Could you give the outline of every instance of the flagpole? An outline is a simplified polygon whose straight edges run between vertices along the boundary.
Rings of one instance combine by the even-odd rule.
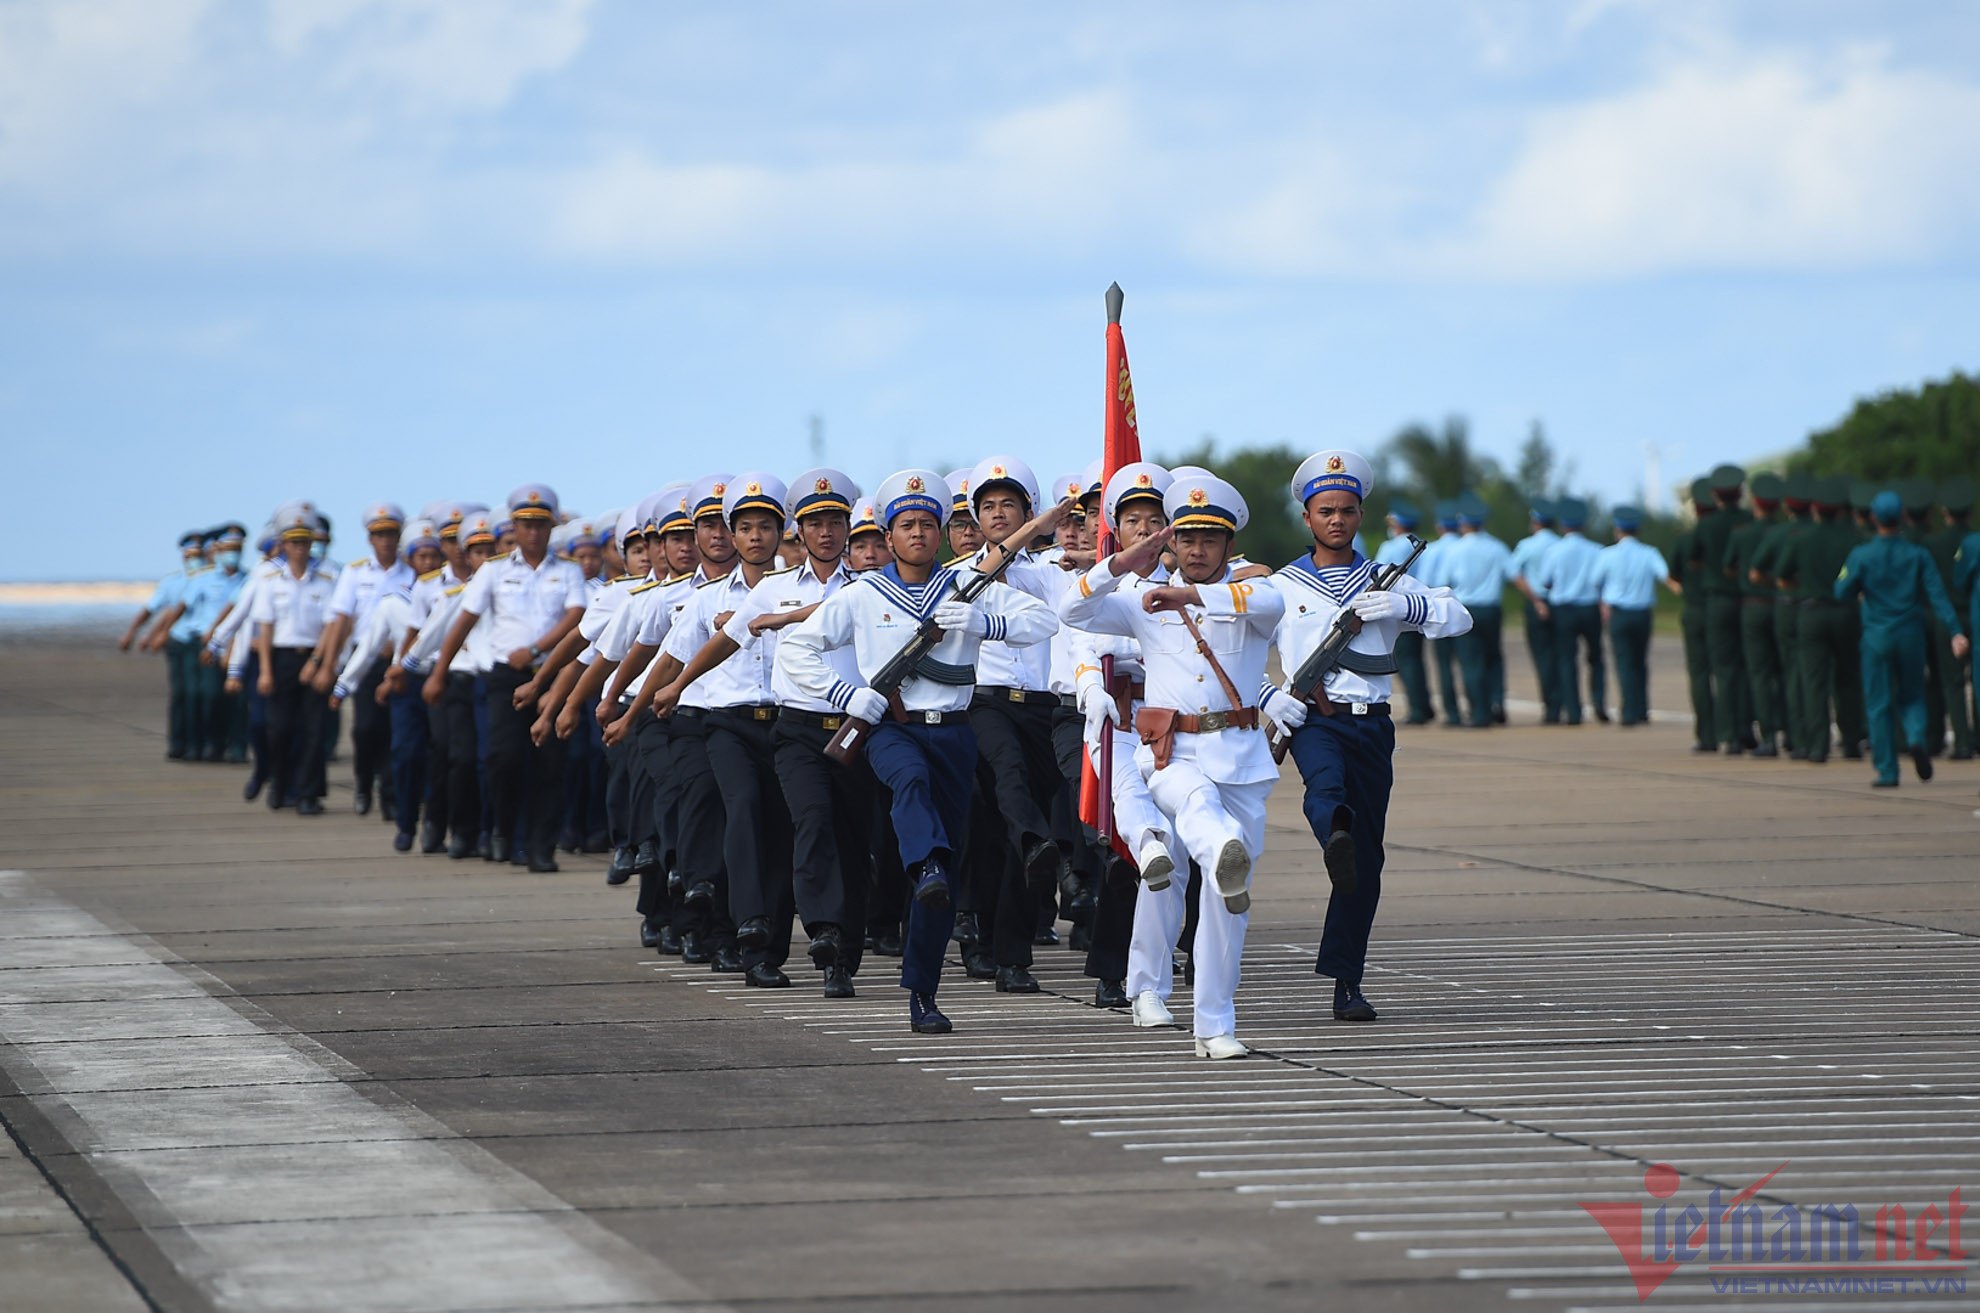
[[[1103,850],[1113,847],[1114,814],[1112,800],[1114,732],[1103,723],[1098,755],[1097,830]],[[1099,499],[1100,528],[1096,540],[1096,559],[1105,560],[1114,551],[1114,536],[1107,520],[1103,482],[1112,473],[1107,468],[1106,430],[1112,420],[1115,384],[1110,348],[1106,354],[1106,403],[1103,413],[1102,495]],[[1109,341],[1120,323],[1125,294],[1115,281],[1105,292]],[[1110,654],[1100,658],[1103,694],[1111,699],[1114,695],[1114,659]]]

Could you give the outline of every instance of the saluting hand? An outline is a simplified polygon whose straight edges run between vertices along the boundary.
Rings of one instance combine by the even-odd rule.
[[[1139,573],[1152,569],[1173,538],[1174,530],[1166,527],[1157,533],[1110,557],[1112,563],[1111,568],[1114,574]]]

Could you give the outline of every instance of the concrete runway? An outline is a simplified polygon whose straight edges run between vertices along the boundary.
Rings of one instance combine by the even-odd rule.
[[[347,764],[333,764],[329,815],[313,821],[240,801],[241,768],[166,763],[160,663],[51,639],[0,648],[0,1309],[511,1309],[879,1307],[1043,1310],[1637,1308],[1640,1288],[1583,1202],[1654,1205],[1645,1168],[1676,1167],[1670,1211],[1758,1183],[1764,1207],[1858,1204],[1868,1254],[1874,1209],[1901,1201],[1913,1214],[1980,1178],[1980,767],[1944,762],[1934,782],[1872,792],[1869,765],[1694,757],[1686,724],[1608,727],[1401,730],[1384,902],[1367,987],[1380,1023],[1337,1025],[1312,965],[1327,889],[1293,781],[1275,794],[1237,1011],[1250,1060],[1197,1062],[1184,1031],[1140,1031],[1095,1008],[1074,953],[1039,949],[1044,995],[1012,998],[952,971],[943,988],[954,1036],[913,1037],[885,961],[869,960],[855,1001],[828,1004],[800,955],[791,991],[759,991],[638,949],[629,891],[604,887],[598,858],[568,858],[559,876],[391,852],[387,826],[351,815]],[[1918,1284],[1966,1277],[1938,1234],[1907,1257],[1909,1286],[1797,1307],[1976,1308]],[[1701,1312],[1737,1302],[1703,1259],[1682,1265],[1650,1299]],[[1656,706],[1680,714],[1683,691],[1666,637],[1656,651]],[[1531,697],[1523,648],[1508,643],[1514,698]]]

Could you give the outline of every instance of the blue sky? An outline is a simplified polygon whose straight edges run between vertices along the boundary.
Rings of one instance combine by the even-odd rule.
[[[822,415],[826,458],[866,483],[907,462],[949,466],[1011,450],[1048,477],[1098,454],[1104,286],[1121,281],[1144,438],[1153,453],[1194,443],[1376,446],[1403,424],[1465,414],[1482,449],[1509,460],[1536,419],[1599,495],[1636,496],[1654,444],[1667,484],[1718,461],[1783,451],[1869,393],[1980,364],[1980,11],[1941,3],[1424,3],[1405,5],[665,4],[623,0],[0,0],[0,443],[32,494],[4,528],[7,578],[117,577],[163,570],[178,530],[312,496],[338,520],[348,556],[364,501],[499,496],[538,478],[589,512],[717,468],[794,472],[810,463],[809,417]]]

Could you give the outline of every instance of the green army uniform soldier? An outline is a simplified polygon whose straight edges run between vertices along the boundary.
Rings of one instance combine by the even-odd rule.
[[[1792,759],[1806,760],[1809,746],[1803,735],[1808,719],[1801,705],[1803,688],[1797,627],[1798,607],[1787,586],[1779,581],[1779,570],[1794,539],[1813,527],[1813,503],[1818,480],[1811,474],[1804,472],[1786,476],[1781,515],[1760,541],[1752,569],[1772,594],[1772,618],[1776,650],[1779,655],[1781,697],[1785,712],[1783,725]]]
[[[1717,512],[1708,478],[1698,478],[1691,483],[1690,494],[1696,521],[1677,535],[1666,556],[1671,578],[1679,583],[1682,597],[1681,629],[1695,733],[1694,753],[1716,752],[1718,745],[1715,719],[1703,565],[1693,547],[1699,525]]]
[[[1942,662],[1934,617],[1928,612],[1925,618],[1927,663],[1925,688],[1926,712],[1925,742],[1930,756],[1937,757],[1944,751],[1947,715],[1942,690]],[[1911,477],[1899,480],[1893,486],[1903,505],[1901,536],[1907,541],[1926,549],[1932,534],[1936,489],[1931,479]]]
[[[1780,476],[1765,472],[1754,475],[1749,484],[1753,509],[1749,521],[1734,528],[1725,541],[1725,569],[1739,597],[1740,648],[1753,715],[1759,725],[1759,742],[1752,755],[1771,758],[1778,755],[1776,739],[1786,727],[1785,707],[1782,691],[1782,659],[1775,640],[1772,581],[1761,576],[1756,562],[1762,542],[1780,523],[1779,506],[1786,487]]]
[[[1950,632],[1934,613],[1928,617],[1930,652],[1937,662],[1939,698],[1952,737],[1951,760],[1970,760],[1974,757],[1973,726],[1967,695],[1969,658],[1955,658],[1951,653]],[[1959,595],[1954,586],[1956,563],[1962,543],[1972,531],[1971,516],[1976,496],[1973,481],[1962,476],[1946,481],[1935,490],[1943,522],[1924,533],[1918,540],[1933,558],[1948,592],[1957,602]],[[1928,712],[1928,741],[1937,744],[1936,722]]]
[[[1820,765],[1827,760],[1833,723],[1846,758],[1859,759],[1866,732],[1861,668],[1860,623],[1856,608],[1837,599],[1832,588],[1850,554],[1861,541],[1852,513],[1850,488],[1846,479],[1837,477],[1819,480],[1813,490],[1817,522],[1788,542],[1775,566],[1776,580],[1792,600],[1796,613],[1797,672],[1801,682],[1800,705],[1803,718],[1799,735],[1809,761]]]
[[[1716,738],[1732,756],[1753,746],[1751,693],[1745,670],[1741,620],[1742,598],[1727,563],[1727,548],[1732,532],[1752,518],[1739,504],[1746,473],[1734,464],[1716,466],[1709,477],[1717,512],[1701,521],[1693,538],[1692,554],[1703,567],[1708,645],[1713,675]]]
[[[1920,780],[1930,780],[1934,772],[1926,736],[1925,675],[1926,611],[1934,612],[1952,632],[1951,654],[1961,658],[1968,652],[1968,639],[1941,581],[1936,564],[1925,549],[1902,536],[1903,503],[1897,491],[1884,490],[1873,499],[1872,515],[1878,527],[1878,537],[1853,549],[1833,587],[1839,600],[1861,602],[1863,677],[1877,787],[1896,787],[1898,774],[1892,719],[1895,711]]]

